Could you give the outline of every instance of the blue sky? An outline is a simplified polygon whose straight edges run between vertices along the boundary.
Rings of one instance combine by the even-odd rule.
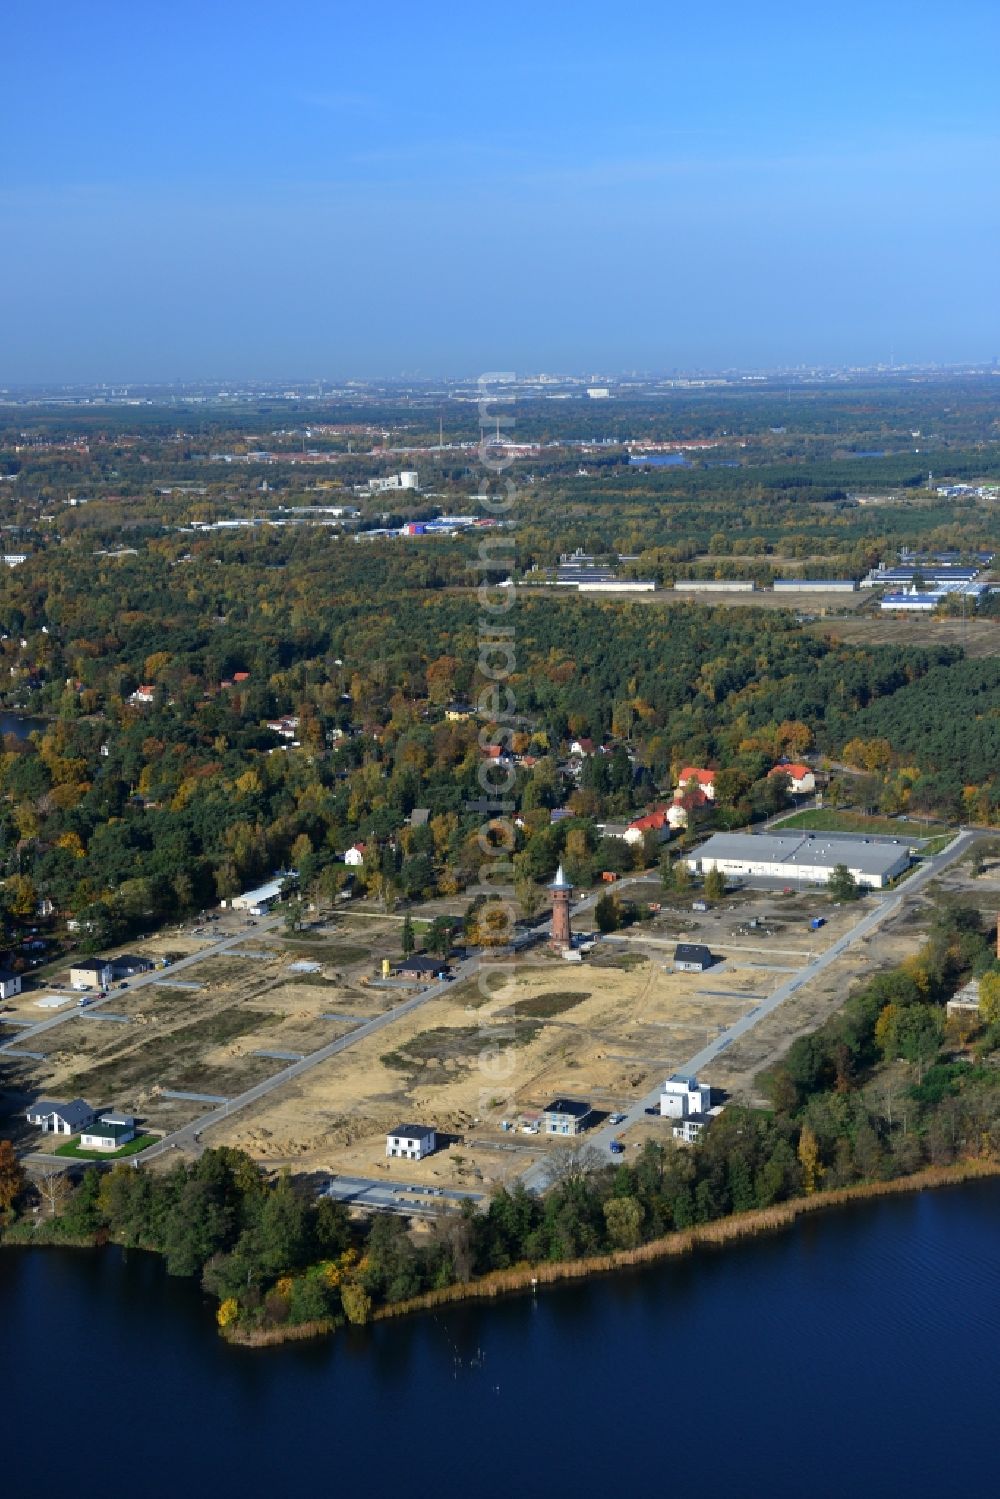
[[[960,0],[947,6],[907,3],[649,3],[348,4],[335,0],[94,0],[6,0],[3,29],[5,76],[0,105],[0,381],[476,374],[481,369],[612,371],[831,362],[983,360],[1000,353],[1000,107],[996,83],[1000,6]]]

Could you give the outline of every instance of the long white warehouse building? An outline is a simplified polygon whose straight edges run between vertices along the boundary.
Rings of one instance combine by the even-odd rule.
[[[764,834],[723,833],[712,836],[686,860],[689,870],[702,874],[714,870],[734,879],[760,878],[780,880],[800,884],[826,884],[837,864],[847,866],[858,884],[877,889],[884,888],[907,869],[911,861],[910,848],[903,842],[869,840],[864,838],[836,837],[820,833]]]

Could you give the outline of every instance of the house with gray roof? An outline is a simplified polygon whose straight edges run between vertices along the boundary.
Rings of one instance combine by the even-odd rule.
[[[433,1127],[414,1124],[401,1124],[388,1132],[386,1139],[386,1157],[399,1157],[411,1160],[419,1160],[435,1151],[437,1146],[436,1131]]]
[[[40,1128],[42,1132],[70,1136],[92,1124],[95,1118],[95,1111],[80,1097],[69,1103],[41,1100],[29,1106],[26,1115],[28,1122]]]
[[[549,1103],[544,1110],[544,1133],[567,1136],[574,1136],[583,1132],[591,1118],[594,1109],[588,1101],[568,1098],[557,1098]]]

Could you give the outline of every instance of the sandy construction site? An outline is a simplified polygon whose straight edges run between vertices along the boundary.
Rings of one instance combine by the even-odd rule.
[[[559,1095],[587,1099],[601,1119],[643,1096],[854,926],[876,898],[841,907],[822,895],[743,891],[699,913],[689,897],[597,945],[582,963],[568,963],[539,947],[518,958],[486,996],[473,980],[458,982],[204,1132],[203,1144],[237,1144],[268,1166],[481,1189],[513,1177],[554,1145],[531,1127],[538,1112]],[[358,911],[309,933],[247,932],[233,951],[211,951],[212,933],[172,950],[206,953],[181,973],[162,972],[144,985],[122,989],[97,1010],[79,1009],[69,995],[63,1022],[38,1038],[39,1058],[6,1054],[16,1106],[41,1094],[133,1111],[150,1131],[166,1133],[196,1121],[216,1106],[421,992],[419,986],[381,979],[381,958],[398,955],[399,920]],[[714,1062],[703,1078],[731,1095],[754,1096],[754,1075],[840,1005],[855,982],[916,950],[931,906],[926,893],[799,989]],[[432,1124],[443,1138],[441,1150],[421,1163],[385,1160],[385,1134],[400,1123]],[[947,889],[991,911],[1000,895],[1000,883],[989,875],[973,883],[958,867],[947,874]],[[5,1007],[6,1022],[45,1019],[39,996],[69,994],[57,986],[27,991]],[[706,944],[716,961],[703,973],[673,971],[677,940]],[[666,1130],[657,1119],[632,1126],[629,1142]]]

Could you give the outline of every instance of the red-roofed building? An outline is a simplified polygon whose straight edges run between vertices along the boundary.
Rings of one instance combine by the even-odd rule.
[[[667,807],[659,807],[629,823],[624,835],[624,840],[631,844],[642,842],[646,833],[655,832],[661,841],[669,839],[671,831]]]
[[[770,771],[768,775],[783,774],[789,777],[790,784],[789,789],[792,794],[796,795],[813,793],[816,788],[815,776],[812,770],[806,765],[802,763],[783,763],[777,765]]]
[[[708,799],[714,800],[716,771],[708,769],[689,767],[685,767],[680,772],[678,778],[678,791],[685,791],[693,780],[698,787]]]
[[[709,805],[709,799],[700,788],[686,788],[682,786],[675,791],[673,804],[668,808],[666,816],[671,829],[677,830],[688,827],[689,815]]]

